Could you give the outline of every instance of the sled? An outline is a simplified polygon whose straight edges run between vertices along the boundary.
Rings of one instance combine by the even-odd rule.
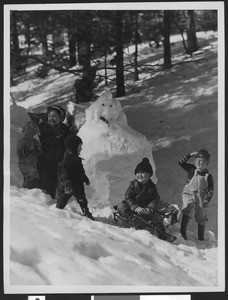
[[[160,234],[158,234],[159,230],[159,225],[151,220],[149,221],[147,221],[138,215],[135,215],[135,218],[133,222],[132,221],[132,220],[121,216],[117,210],[116,211],[116,206],[114,206],[115,211],[113,213],[114,219],[117,223],[119,218],[123,223],[129,227],[133,227],[137,230],[138,229],[145,229],[149,231],[152,234],[160,238],[161,239],[171,243],[175,241],[176,239],[176,237],[168,234],[163,235],[163,237],[162,238]],[[138,226],[137,227],[136,223],[140,224],[140,223],[145,225],[144,227]]]

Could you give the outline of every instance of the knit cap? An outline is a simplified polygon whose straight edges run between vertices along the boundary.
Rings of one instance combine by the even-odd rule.
[[[64,120],[66,116],[66,113],[65,108],[64,110],[61,106],[55,105],[53,105],[47,108],[47,114],[49,114],[52,110],[53,112],[53,110],[57,112],[62,122]]]
[[[144,157],[146,158],[143,158],[141,162],[137,165],[134,173],[137,174],[135,173],[142,172],[146,172],[150,174],[152,177],[153,173],[153,170],[148,158]]]
[[[76,135],[69,135],[65,140],[65,148],[69,150],[71,152],[75,154],[76,153],[77,153],[79,145],[82,144],[82,141],[80,137]]]

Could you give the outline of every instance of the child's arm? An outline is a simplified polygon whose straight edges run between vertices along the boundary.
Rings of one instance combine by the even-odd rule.
[[[73,187],[72,180],[69,179],[68,173],[66,169],[63,161],[59,164],[58,168],[59,180],[64,187],[66,195],[67,194],[71,194],[73,190]]]
[[[125,201],[128,205],[130,207],[131,211],[135,211],[136,208],[140,206],[139,205],[135,203],[135,198],[134,187],[134,183],[132,182],[128,188],[125,194]]]
[[[191,168],[192,168],[193,165],[186,162],[191,158],[191,157],[196,155],[197,153],[198,152],[193,152],[191,153],[190,153],[184,156],[180,159],[178,163],[183,169],[187,171],[188,170]]]
[[[208,190],[205,196],[205,198],[203,204],[203,208],[207,208],[213,196],[214,190],[214,185],[213,178],[211,174],[209,174],[208,177]]]
[[[154,191],[152,196],[152,200],[149,204],[148,207],[151,211],[155,210],[157,206],[160,201],[160,197],[158,193],[157,187],[154,185]]]

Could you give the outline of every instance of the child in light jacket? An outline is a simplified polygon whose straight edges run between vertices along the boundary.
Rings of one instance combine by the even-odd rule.
[[[207,166],[210,160],[210,155],[208,151],[202,148],[199,152],[193,152],[184,156],[179,160],[179,164],[187,173],[188,178],[187,183],[184,188],[182,194],[182,199],[183,203],[182,212],[183,213],[182,218],[180,232],[184,239],[187,240],[186,230],[191,219],[193,216],[198,224],[198,240],[204,240],[205,225],[208,220],[207,213],[207,209],[213,195],[214,187],[213,179],[212,174],[208,171]],[[188,160],[193,157],[195,158],[194,164],[187,163]]]

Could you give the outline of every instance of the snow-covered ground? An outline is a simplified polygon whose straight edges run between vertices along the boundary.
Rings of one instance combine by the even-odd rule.
[[[224,220],[223,165],[224,160],[223,143],[223,120],[222,111],[224,99],[218,97],[218,49],[216,33],[209,37],[200,33],[199,37],[200,51],[191,58],[183,54],[183,48],[177,38],[172,50],[174,67],[168,71],[159,70],[150,76],[141,72],[139,81],[135,83],[129,79],[127,83],[133,85],[139,91],[134,94],[127,90],[127,96],[118,99],[120,104],[118,112],[124,116],[121,122],[116,115],[111,115],[110,126],[97,119],[90,124],[86,115],[94,104],[88,103],[74,104],[68,100],[73,100],[73,76],[52,71],[47,79],[43,80],[33,78],[30,72],[25,80],[10,89],[16,104],[11,104],[10,139],[10,160],[5,151],[5,186],[4,209],[5,233],[4,237],[5,253],[5,271],[4,275],[6,291],[21,293],[35,292],[72,293],[153,292],[175,291],[179,292],[196,291],[219,291],[224,285]],[[17,167],[15,146],[20,134],[21,126],[28,116],[26,111],[43,112],[50,103],[60,104],[75,114],[76,123],[80,128],[79,133],[85,141],[82,154],[85,158],[85,167],[88,172],[88,176],[94,179],[86,189],[90,209],[96,218],[95,222],[81,216],[77,203],[72,199],[63,211],[56,209],[54,200],[37,189],[29,190],[21,188],[22,179]],[[186,175],[178,165],[178,160],[187,153],[205,148],[211,153],[211,161],[209,167],[215,181],[215,192],[208,211],[209,219],[206,229],[206,241],[202,242],[197,241],[196,224],[193,220],[189,227],[189,241],[184,241],[179,235],[179,224],[175,224],[170,230],[177,236],[177,242],[173,245],[158,239],[145,231],[137,231],[131,228],[125,228],[113,220],[112,206],[122,200],[128,183],[134,178],[134,170],[141,158],[137,138],[146,152],[150,148],[150,159],[156,169],[157,188],[162,199],[181,206],[181,193],[186,181]],[[162,49],[155,49],[152,57],[148,46],[144,45],[140,50],[140,58],[154,64],[162,57]],[[104,89],[101,83],[96,92],[101,93]],[[111,144],[122,139],[122,145]],[[6,141],[9,141],[9,131],[6,131]],[[98,194],[105,186],[104,193]],[[93,126],[94,135],[90,134]],[[9,149],[5,142],[5,149]],[[221,114],[218,119],[218,110]]]

